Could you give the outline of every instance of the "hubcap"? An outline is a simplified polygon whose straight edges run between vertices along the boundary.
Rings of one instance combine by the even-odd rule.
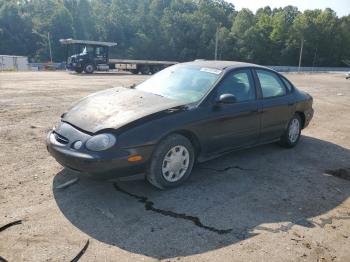
[[[162,174],[165,180],[169,182],[176,182],[182,178],[186,172],[189,166],[189,152],[186,147],[182,146],[181,144],[170,149],[165,156],[163,160],[162,167]]]
[[[289,139],[291,143],[292,143],[296,142],[300,134],[300,124],[298,120],[299,119],[294,118],[291,123],[289,129]]]

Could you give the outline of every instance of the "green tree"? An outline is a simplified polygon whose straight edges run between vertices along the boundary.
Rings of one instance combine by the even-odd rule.
[[[30,17],[22,12],[19,4],[12,1],[9,1],[1,3],[0,8],[0,54],[18,55],[22,55],[33,56],[35,53],[37,48],[36,41],[38,40],[36,36],[32,30],[33,25]]]
[[[26,55],[38,61],[49,61],[48,33],[50,32],[54,61],[62,61],[65,56],[65,48],[59,44],[59,38],[71,38],[117,42],[119,46],[111,49],[111,57],[142,59],[154,59],[184,61],[200,58],[214,59],[215,39],[217,30],[219,35],[218,55],[221,60],[239,60],[271,65],[297,65],[298,61],[301,41],[304,40],[304,48],[302,66],[340,66],[350,59],[350,20],[349,16],[339,18],[332,9],[318,10],[307,10],[301,13],[296,7],[290,6],[272,9],[268,6],[258,9],[254,15],[248,8],[236,12],[233,5],[223,0],[60,0],[0,0],[0,54],[9,54]]]
[[[325,9],[324,11],[320,10],[307,10],[303,13],[297,16],[293,24],[292,33],[290,36],[289,42],[292,47],[298,48],[302,40],[304,40],[303,65],[312,66],[315,62],[315,57],[319,66],[331,66],[339,64],[339,61],[335,61],[334,59],[337,55],[338,50],[336,45],[337,27],[339,23],[336,15],[332,9]]]

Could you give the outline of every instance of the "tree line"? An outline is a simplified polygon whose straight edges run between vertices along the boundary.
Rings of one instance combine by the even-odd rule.
[[[297,7],[291,6],[272,9],[268,6],[259,9],[254,13],[248,9],[236,11],[234,5],[222,0],[58,0],[0,0],[0,54],[8,54],[29,56],[32,61],[49,61],[48,33],[50,33],[54,61],[60,62],[65,60],[65,49],[58,41],[63,38],[117,42],[118,46],[111,49],[111,56],[119,58],[185,61],[196,59],[214,59],[216,36],[218,36],[218,59],[246,61],[267,65],[298,65],[301,42],[304,44],[302,62],[302,66],[345,66],[344,61],[350,60],[350,15],[341,17],[329,8],[322,10],[317,9],[300,12]]]

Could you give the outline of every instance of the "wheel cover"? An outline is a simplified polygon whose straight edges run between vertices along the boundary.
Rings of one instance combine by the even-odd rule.
[[[300,124],[298,120],[299,119],[294,118],[291,123],[289,127],[288,137],[291,143],[295,143],[299,137],[300,133]]]
[[[190,156],[189,152],[186,147],[185,147],[181,145],[177,145],[170,149],[165,155],[162,164],[162,174],[164,179],[169,182],[176,182],[180,180],[185,174],[188,169],[189,165]]]

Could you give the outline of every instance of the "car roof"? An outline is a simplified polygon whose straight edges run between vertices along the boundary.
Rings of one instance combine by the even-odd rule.
[[[243,62],[235,61],[228,61],[208,60],[196,60],[190,62],[182,63],[184,64],[192,66],[196,66],[210,68],[214,68],[219,70],[230,69],[240,68],[247,67],[251,67],[267,69],[271,70],[271,69],[266,67],[255,64]]]

